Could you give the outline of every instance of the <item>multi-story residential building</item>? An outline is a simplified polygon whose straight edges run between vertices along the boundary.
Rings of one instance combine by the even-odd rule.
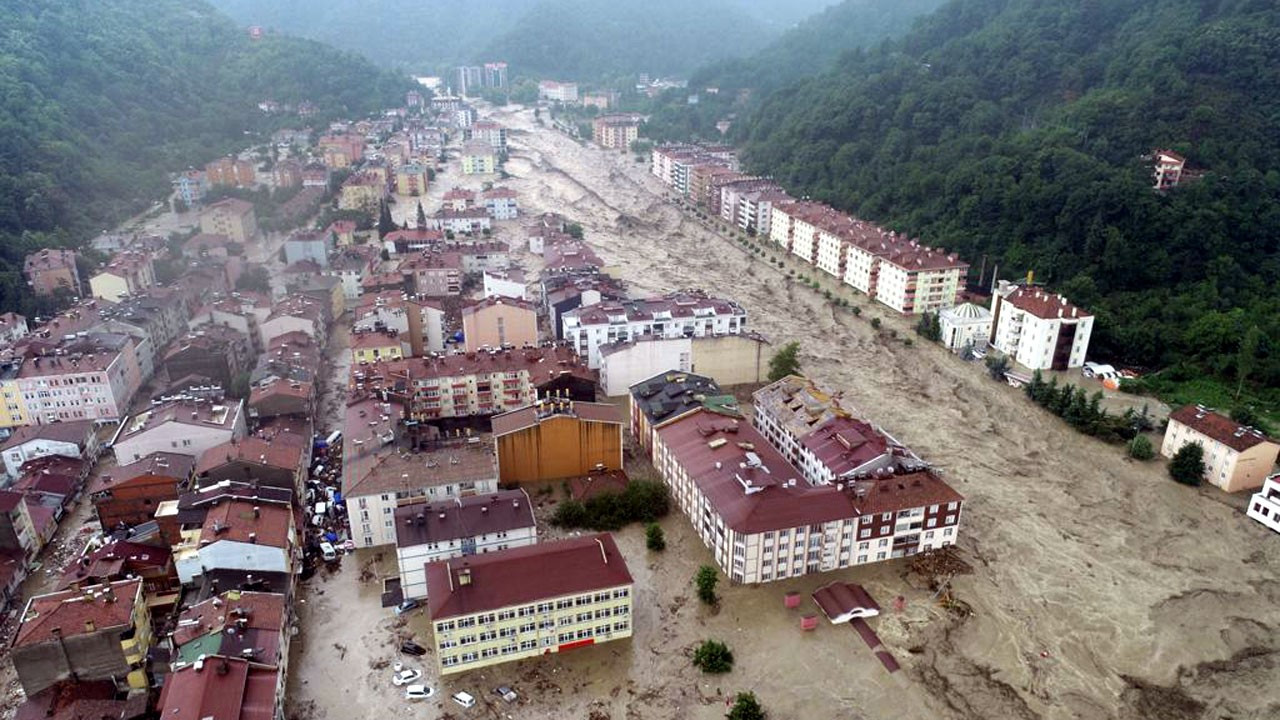
[[[497,172],[497,154],[487,142],[479,141],[470,141],[463,144],[461,155],[461,170],[464,175],[491,174]]]
[[[395,190],[398,195],[418,196],[427,194],[429,179],[429,172],[425,166],[414,163],[399,165],[395,171]]]
[[[522,488],[441,501],[418,502],[395,508],[396,548],[403,597],[419,599],[427,596],[425,569],[427,563],[461,557],[479,555],[535,544],[536,540],[536,524],[528,495]]]
[[[0,313],[0,346],[9,346],[29,334],[29,325],[26,316],[11,312]]]
[[[359,162],[363,157],[365,138],[355,133],[326,134],[320,137],[317,144],[320,150],[324,165],[328,168],[333,169],[349,167]]]
[[[323,272],[327,275],[336,277],[341,281],[344,298],[349,301],[359,298],[363,291],[361,283],[364,278],[374,274],[379,262],[379,251],[376,246],[362,245],[343,247],[329,259],[327,268]],[[336,234],[329,233],[331,243]]]
[[[443,297],[461,294],[463,270],[461,253],[455,252],[424,251],[418,255],[403,260],[398,267],[398,272],[405,277],[415,294],[427,297]]]
[[[488,144],[496,155],[502,155],[508,152],[508,130],[503,126],[493,121],[477,121],[463,131],[463,138],[467,141],[482,141]]]
[[[798,375],[789,375],[753,392],[754,415],[752,420],[756,428],[793,464],[800,457],[801,439],[833,419],[853,417],[857,414],[842,402],[841,395],[819,385],[812,380]]]
[[[1186,159],[1181,155],[1171,150],[1159,149],[1153,153],[1154,159],[1154,189],[1158,191],[1167,191],[1177,186],[1181,180],[1185,169]]]
[[[365,365],[386,360],[396,360],[405,356],[405,347],[408,343],[407,336],[403,338],[397,332],[388,330],[354,331],[350,339],[350,349],[353,363],[360,365]]]
[[[581,101],[584,107],[595,107],[601,111],[605,111],[617,105],[620,99],[620,94],[614,90],[607,90],[603,91],[581,93]]]
[[[113,441],[113,450],[119,464],[134,463],[153,453],[168,452],[197,457],[208,449],[246,435],[246,425],[241,401],[233,400],[220,403],[182,398],[170,400],[131,417],[122,422]]]
[[[466,352],[513,347],[535,346],[538,342],[537,314],[532,304],[527,301],[502,297],[487,297],[462,309],[462,323]]]
[[[256,214],[252,203],[236,198],[227,198],[207,206],[200,214],[200,226],[203,233],[223,235],[238,243],[245,244],[255,240],[257,233]]]
[[[259,325],[262,346],[269,347],[275,338],[294,332],[303,332],[318,346],[323,346],[327,340],[328,324],[332,319],[333,306],[331,302],[324,302],[303,294],[293,294],[286,297],[274,305],[272,312]],[[341,290],[338,288],[338,299],[341,300]]]
[[[736,398],[730,394],[723,393],[719,385],[711,378],[685,372],[666,371],[634,384],[630,387],[629,404],[629,428],[632,438],[649,457],[652,453],[654,428],[705,407],[725,417],[742,417]]]
[[[384,331],[399,334],[402,344],[408,342],[409,351],[407,355],[420,357],[430,352],[440,352],[444,351],[443,308],[435,302],[422,298],[410,297],[398,290],[362,296],[360,303],[352,309],[353,332],[373,332]]]
[[[459,66],[454,69],[453,77],[454,83],[453,90],[463,97],[473,95],[480,89],[484,87],[484,81],[483,70],[481,66]]]
[[[517,219],[519,212],[517,194],[513,189],[502,187],[497,187],[480,193],[484,207],[490,218],[494,220],[508,220]]]
[[[177,380],[187,376],[208,378],[225,389],[230,389],[232,382],[252,369],[255,358],[249,336],[229,326],[206,325],[177,340],[165,355],[162,366],[170,380]]]
[[[497,452],[500,481],[504,483],[537,482],[584,476],[594,471],[620,470],[623,466],[622,417],[614,405],[554,399],[540,400],[526,407],[492,417],[492,426]]]
[[[13,428],[35,423],[29,412],[17,379],[24,361],[20,358],[5,360],[0,360],[0,428]]]
[[[257,504],[251,499],[234,499],[214,505],[209,509],[201,525],[181,530],[182,541],[174,547],[174,562],[180,581],[186,585],[204,573],[220,570],[262,571],[289,574],[293,572],[299,549],[293,511],[289,506],[274,504]]]
[[[331,167],[320,163],[312,163],[303,167],[302,174],[302,186],[305,188],[314,188],[323,190],[328,188],[332,176]]]
[[[254,166],[252,162],[231,156],[226,156],[208,163],[205,167],[205,176],[209,184],[213,186],[223,186],[251,188],[256,184],[256,175]]]
[[[579,91],[577,83],[564,83],[548,80],[539,81],[538,88],[539,100],[566,104],[575,103],[579,100]]]
[[[281,593],[240,590],[228,590],[183,609],[170,638],[173,649],[172,665],[179,670],[203,659],[209,662],[206,656],[236,657],[250,661],[256,667],[270,667],[278,670],[277,695],[283,695],[289,657],[291,611],[289,607],[290,596]]]
[[[755,428],[704,408],[654,428],[654,465],[670,487],[674,502],[692,522],[695,531],[712,552],[716,563],[735,583],[767,582],[910,555],[955,543],[963,498],[924,465],[908,470],[856,476],[848,482],[811,484]]]
[[[36,521],[32,516],[32,507],[39,507],[34,503],[28,503],[27,498],[20,492],[13,490],[0,490],[0,558],[7,564],[2,570],[24,577],[29,564],[35,561],[44,544],[39,535]],[[6,607],[13,597],[8,588],[4,587],[4,603]]]
[[[344,209],[371,212],[377,210],[379,206],[387,197],[387,181],[377,172],[362,172],[351,176],[343,183],[339,196],[339,208]]]
[[[116,466],[91,479],[88,488],[88,494],[97,514],[101,526],[104,530],[124,526],[131,527],[151,521],[160,503],[178,500],[178,487],[191,479],[195,466],[195,458],[189,455],[164,452],[157,452],[131,463]]]
[[[1082,366],[1085,360],[1095,316],[1069,303],[1063,296],[1053,294],[1042,288],[1000,281],[993,299],[990,345],[1029,369],[1063,370]]]
[[[275,164],[271,172],[272,183],[277,188],[290,188],[301,187],[303,180],[303,166],[298,160],[286,159]]]
[[[204,200],[209,188],[209,184],[203,171],[191,169],[177,174],[172,183],[175,192],[185,207],[192,208]]]
[[[672,371],[688,372],[695,371],[708,376],[724,386],[760,383],[767,374],[769,342],[759,335],[751,332],[728,335],[664,338],[649,336],[601,347],[600,385],[609,397],[625,395],[632,386],[654,376]]]
[[[285,262],[289,265],[306,261],[314,262],[322,268],[328,267],[329,261],[329,253],[333,248],[332,238],[326,233],[319,231],[299,231],[293,233],[285,240],[284,245]]]
[[[150,614],[139,578],[34,596],[26,603],[10,653],[20,683],[28,697],[64,680],[113,681],[121,691],[146,689],[150,685],[146,654],[153,643]]]
[[[76,254],[73,250],[61,248],[45,248],[25,256],[24,262],[24,274],[28,284],[36,295],[45,296],[51,295],[58,291],[62,291],[78,297],[81,291],[81,281],[76,262]]]
[[[1251,498],[1246,514],[1274,531],[1280,532],[1280,475],[1272,475],[1265,480],[1263,486]]]
[[[1161,449],[1163,457],[1171,458],[1185,445],[1195,443],[1202,446],[1206,480],[1226,492],[1236,492],[1261,487],[1274,468],[1280,449],[1280,445],[1257,429],[1242,425],[1221,414],[1199,405],[1182,407],[1170,414]]]
[[[596,116],[592,121],[593,141],[602,148],[627,151],[638,138],[638,130],[642,120],[641,116],[633,114],[612,114]]]
[[[476,205],[476,193],[468,189],[455,187],[446,192],[443,198],[442,205],[443,208],[453,210],[466,210]]]
[[[126,251],[113,256],[108,264],[90,279],[89,283],[92,296],[115,302],[125,296],[137,294],[156,284],[153,261],[150,253],[138,251]]]
[[[433,641],[440,674],[450,674],[511,661],[561,652],[628,637],[632,635],[634,582],[611,534],[603,533],[428,564],[426,570],[428,605],[433,628]]]
[[[746,331],[747,317],[745,309],[734,301],[710,297],[703,293],[677,292],[654,298],[623,301],[608,301],[578,308],[561,315],[564,338],[582,355],[587,358],[589,368],[600,368],[602,346],[647,336],[664,337],[697,337],[720,334],[738,334]]]
[[[517,269],[508,269],[506,270],[487,270],[483,272],[483,294],[485,298],[501,297],[522,300],[527,300],[531,299],[524,273]]]
[[[280,669],[265,667],[251,659],[221,655],[211,655],[203,660],[180,667],[168,675],[160,695],[157,712],[168,720],[206,720],[211,717],[220,720],[284,720],[283,696],[277,691],[282,683]]]
[[[112,540],[99,547],[92,544],[86,546],[79,557],[72,558],[62,575],[58,590],[79,589],[137,578],[142,581],[144,596],[168,595],[176,600],[179,587],[169,548],[123,540]]]
[[[3,456],[4,466],[7,476],[12,479],[19,476],[22,466],[29,461],[40,457],[55,456],[96,460],[99,445],[94,421],[84,420],[20,427],[0,445],[0,452]]]
[[[456,210],[445,208],[433,214],[427,218],[427,229],[457,234],[470,234],[479,233],[492,228],[491,217],[486,208],[482,207],[473,207],[461,210]]]
[[[503,89],[509,87],[508,78],[508,65],[504,62],[492,62],[483,64],[483,83],[486,88]]]
[[[225,481],[241,481],[251,477],[259,486],[277,488],[291,491],[294,497],[301,498],[305,488],[307,455],[298,443],[274,442],[258,436],[246,436],[212,447],[201,454],[197,461],[191,488],[206,488]]]
[[[958,352],[966,348],[984,348],[991,334],[992,316],[989,309],[970,303],[964,303],[938,312],[942,344],[954,352]]]
[[[50,423],[74,420],[93,420],[100,423],[118,420],[127,413],[128,405],[141,385],[141,374],[132,337],[102,332],[66,340],[55,353],[27,357],[16,379],[29,418],[38,423]]]
[[[153,375],[165,349],[172,341],[187,331],[190,316],[185,298],[178,292],[169,288],[153,287],[141,295],[130,297],[111,307],[102,309],[99,323],[92,328],[92,332],[123,334],[132,337],[140,376],[144,381]]]
[[[371,458],[359,458],[360,447],[355,449],[357,461],[344,464],[344,493],[349,511],[353,539],[358,547],[371,547],[396,543],[397,534],[395,511],[397,507],[413,503],[445,501],[498,492],[498,476],[492,449],[478,444],[462,443],[441,447],[434,451],[413,454],[387,453]]]

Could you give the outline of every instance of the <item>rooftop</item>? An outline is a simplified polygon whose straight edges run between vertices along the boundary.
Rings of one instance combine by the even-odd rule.
[[[211,633],[224,634],[233,639],[248,630],[266,630],[261,639],[268,639],[272,633],[277,636],[270,653],[262,652],[259,661],[273,662],[285,616],[284,595],[275,593],[230,590],[196,604],[181,613],[172,636],[174,644],[179,647]],[[229,653],[224,640],[221,647],[212,649],[216,653],[239,656],[239,648]]]
[[[510,531],[522,528],[535,528],[536,524],[528,494],[522,489],[500,491],[494,494],[470,496],[447,501],[404,505],[395,509],[397,547],[403,548],[430,543],[438,543]]]
[[[473,315],[483,310],[497,306],[504,306],[517,308],[531,313],[535,312],[534,305],[527,301],[520,299],[501,296],[491,296],[479,300],[472,304],[463,308],[462,313],[463,316]]]
[[[569,400],[540,400],[533,404],[519,409],[496,415],[491,419],[493,435],[497,437],[533,427],[553,418],[573,418],[594,422],[610,423],[622,425],[624,421],[620,409],[615,405],[602,403],[576,402]]]
[[[0,451],[7,450],[35,440],[43,440],[64,442],[77,444],[83,449],[86,439],[93,434],[95,422],[91,420],[83,421],[58,422],[40,425],[23,426],[15,429],[12,435],[0,445]]]
[[[839,393],[833,393],[807,378],[797,375],[790,375],[760,389],[753,393],[753,402],[758,409],[774,417],[784,429],[797,438],[802,437],[836,417],[853,417],[853,413],[843,405]]]
[[[1065,297],[1051,293],[1041,287],[1017,285],[1010,289],[1006,287],[1002,293],[1006,302],[1030,314],[1043,319],[1072,318],[1089,318],[1091,314],[1070,303]]]
[[[1249,426],[1242,425],[1219,413],[1202,406],[1190,405],[1177,409],[1168,417],[1238,452],[1244,451],[1265,442],[1276,443],[1262,432]]]
[[[394,492],[402,492],[465,482],[475,482],[496,479],[498,474],[492,445],[483,443],[467,443],[440,448],[434,451],[418,453],[390,452],[361,467],[351,468],[351,478],[346,487],[346,497]]]
[[[254,207],[253,203],[236,198],[226,198],[208,206],[201,214],[205,214],[217,212],[230,212],[237,215],[243,215],[253,211]]]
[[[171,422],[204,427],[214,427],[231,431],[240,413],[240,401],[229,401],[229,403],[216,403],[195,399],[180,398],[163,401],[147,410],[128,419],[123,431],[116,442],[127,440],[160,426]]]
[[[201,455],[196,466],[196,474],[202,475],[228,464],[235,463],[247,463],[293,471],[297,471],[303,461],[301,449],[294,444],[270,442],[259,437],[247,436],[212,447]]]
[[[289,543],[289,533],[293,520],[293,511],[287,507],[270,504],[256,505],[250,500],[237,499],[215,505],[207,511],[201,535],[201,545],[224,540],[243,543],[252,543],[279,548],[287,548]]]
[[[433,621],[531,603],[543,600],[631,585],[634,581],[610,533],[602,533],[427,564],[426,571],[430,616]]]
[[[140,595],[142,582],[139,578],[34,596],[28,600],[12,647],[25,647],[52,641],[58,632],[65,638],[112,628],[125,628],[131,625],[135,599]]]
[[[577,319],[582,326],[603,325],[620,322],[640,322],[679,318],[730,315],[745,315],[745,310],[734,301],[711,297],[701,292],[676,292],[659,297],[622,301],[610,300],[568,311],[565,316]]]
[[[723,392],[719,385],[711,378],[690,373],[670,371],[659,374],[631,386],[630,390],[631,400],[646,417],[651,425],[661,423],[695,409],[704,407],[727,415],[740,416],[736,399],[731,395]]]
[[[65,569],[59,587],[64,588],[88,580],[95,580],[99,581],[146,568],[156,569],[162,571],[170,566],[172,554],[169,548],[142,544],[118,539],[72,560]]]
[[[201,663],[193,664],[176,670],[167,676],[160,697],[160,716],[167,720],[272,720],[275,716],[275,694],[279,670],[251,667],[247,659],[212,656]]]

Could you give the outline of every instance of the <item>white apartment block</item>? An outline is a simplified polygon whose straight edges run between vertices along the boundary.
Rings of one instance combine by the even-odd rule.
[[[523,489],[518,489],[435,502],[420,502],[398,507],[394,512],[397,538],[396,550],[404,599],[419,599],[427,596],[425,565],[430,562],[493,552],[530,545],[536,543],[536,524],[528,495]]]
[[[1280,532],[1280,475],[1272,475],[1266,479],[1261,489],[1252,496],[1247,511],[1247,516],[1254,519],[1276,532]]]
[[[1069,303],[1065,298],[1038,287],[1029,287],[1001,281],[993,300],[992,314],[994,318],[990,343],[995,349],[1009,356],[1018,363],[1032,370],[1063,370],[1082,366],[1086,357],[1094,316]]]
[[[693,337],[741,333],[746,331],[747,313],[737,302],[712,297],[699,293],[672,293],[661,297],[622,301],[607,301],[574,309],[561,315],[564,337],[580,355],[587,358],[588,368],[597,369],[601,366],[601,347],[649,336],[666,338]]]

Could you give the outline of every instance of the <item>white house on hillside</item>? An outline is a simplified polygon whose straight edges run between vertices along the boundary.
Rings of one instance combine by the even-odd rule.
[[[990,343],[995,349],[1007,355],[1020,364],[1032,370],[1063,370],[1082,366],[1086,357],[1094,316],[1070,303],[1063,296],[1054,294],[1041,287],[1027,286],[1001,281],[994,297],[992,310],[993,322]]]

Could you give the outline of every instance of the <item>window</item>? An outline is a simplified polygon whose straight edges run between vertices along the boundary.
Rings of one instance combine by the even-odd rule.
[[[464,635],[459,638],[458,643],[461,645],[467,645],[476,643],[475,636],[471,635]]]
[[[492,613],[487,613],[479,616],[478,619],[479,622],[485,624],[489,624],[493,623],[495,619],[495,615]]]
[[[443,666],[448,667],[458,664],[458,657],[455,655],[448,656],[442,656],[441,662]]]
[[[551,611],[552,607],[552,603],[540,603],[537,607],[537,613],[547,613]]]
[[[865,527],[860,530],[859,537],[862,538],[866,538],[870,537],[871,532],[871,528],[865,528]]]
[[[628,630],[630,624],[626,621],[615,622],[613,627],[615,631],[619,631],[619,632]]]
[[[556,602],[556,609],[561,610],[570,608],[574,605],[572,600],[564,599],[566,600],[560,600]]]
[[[882,551],[883,552],[878,552],[876,556],[876,560],[884,560],[886,557],[886,553]]]
[[[525,640],[520,643],[519,647],[521,651],[530,651],[536,649],[537,644],[537,640]]]
[[[538,628],[545,630],[555,628],[555,621],[551,619],[545,619],[539,622]]]
[[[461,656],[461,662],[466,663],[474,662],[477,658],[476,653],[470,652],[472,653],[463,653]]]
[[[614,591],[613,596],[615,598],[625,598],[629,596],[629,588],[622,588]]]
[[[486,648],[481,650],[481,658],[489,658],[497,656],[499,652],[497,648]]]
[[[476,619],[473,617],[459,619],[457,623],[458,628],[474,627],[476,623]]]
[[[574,636],[572,632],[567,632],[565,633],[560,633],[557,637],[557,641],[560,643],[565,643],[574,641]]]

